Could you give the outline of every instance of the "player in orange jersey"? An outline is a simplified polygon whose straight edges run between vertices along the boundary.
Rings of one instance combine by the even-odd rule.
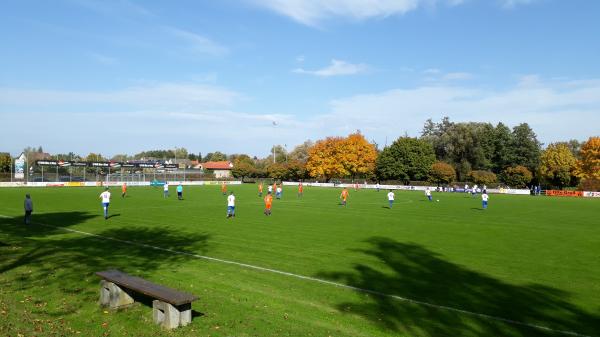
[[[264,199],[265,205],[264,215],[270,216],[271,214],[271,210],[272,202],[273,198],[271,193],[269,192],[268,192]]]
[[[223,195],[226,195],[227,193],[227,186],[225,182],[223,182],[221,186],[221,190]]]
[[[263,183],[261,183],[263,182],[259,183],[258,188],[258,196],[261,197],[262,197],[263,191]]]
[[[298,198],[302,198],[303,194],[303,185],[301,181],[298,186]]]
[[[127,191],[127,184],[124,182],[122,186],[122,197],[123,199],[126,195]]]
[[[346,206],[347,202],[347,199],[349,194],[347,188],[344,187],[341,193],[340,198],[341,200],[342,198],[342,203],[340,203],[344,206]]]

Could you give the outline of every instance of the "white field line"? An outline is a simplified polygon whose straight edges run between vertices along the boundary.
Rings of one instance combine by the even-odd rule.
[[[68,228],[60,226],[55,226],[35,222],[39,225],[59,229],[66,231],[113,241],[138,246],[149,248],[156,250],[163,251],[178,255],[183,255],[242,267],[261,271],[268,272],[329,285],[359,292],[371,294],[396,300],[434,308],[463,314],[496,321],[537,329],[559,334],[582,337],[593,337],[586,335],[571,331],[559,330],[540,325],[522,322],[500,317],[470,311],[461,309],[412,299],[396,295],[379,292],[374,290],[356,287],[340,283],[312,277],[249,264],[227,260],[196,254],[169,249],[137,242],[109,237]],[[1,218],[11,218],[1,214]]]

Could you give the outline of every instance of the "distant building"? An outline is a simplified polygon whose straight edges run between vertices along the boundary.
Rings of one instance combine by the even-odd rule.
[[[227,178],[231,177],[231,171],[233,167],[232,163],[228,161],[210,161],[201,164],[202,169],[207,172],[212,172],[216,178]]]

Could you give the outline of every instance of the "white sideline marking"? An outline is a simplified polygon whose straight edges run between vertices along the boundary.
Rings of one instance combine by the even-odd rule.
[[[593,337],[586,335],[571,331],[553,329],[545,326],[517,321],[505,318],[470,311],[452,307],[421,301],[368,289],[356,287],[344,284],[303,275],[248,264],[201,255],[174,250],[132,241],[119,239],[76,230],[60,226],[55,226],[36,222],[37,225],[59,229],[80,234],[104,239],[153,249],[172,253],[178,255],[183,255],[247,268],[262,271],[268,272],[320,283],[330,285],[337,287],[394,299],[396,300],[459,313],[502,322],[551,332],[566,335],[582,337]],[[7,216],[0,215],[3,218],[11,218]]]

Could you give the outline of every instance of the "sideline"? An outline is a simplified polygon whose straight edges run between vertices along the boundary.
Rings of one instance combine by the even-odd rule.
[[[580,337],[593,337],[586,335],[571,331],[559,330],[540,325],[527,323],[490,315],[470,311],[448,306],[440,305],[385,293],[369,289],[361,288],[317,278],[254,265],[207,256],[169,249],[137,242],[109,237],[68,228],[61,226],[56,226],[35,222],[33,224],[79,234],[132,245],[149,248],[174,254],[188,256],[196,258],[233,265],[256,270],[273,273],[333,286],[340,288],[366,293],[389,298],[400,301],[429,307],[437,309],[450,311],[477,317],[500,322],[527,327],[559,334]],[[11,218],[11,217],[0,214],[0,218]]]

